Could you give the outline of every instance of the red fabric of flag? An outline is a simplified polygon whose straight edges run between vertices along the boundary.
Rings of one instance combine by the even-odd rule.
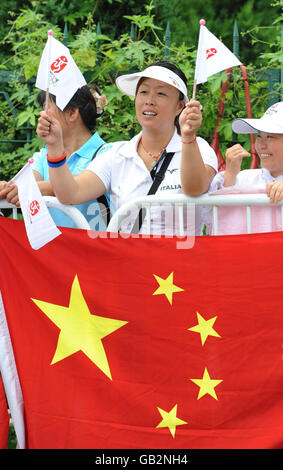
[[[23,394],[26,420],[27,444],[29,448],[169,449],[280,448],[283,444],[283,361],[282,269],[283,264],[282,233],[210,237],[197,237],[193,249],[176,249],[176,239],[134,238],[91,238],[85,230],[62,229],[62,235],[36,252],[26,242],[23,223],[6,219],[0,221],[0,261],[1,265],[0,286]]]

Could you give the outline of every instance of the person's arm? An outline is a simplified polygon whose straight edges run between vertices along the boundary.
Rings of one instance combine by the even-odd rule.
[[[224,187],[232,186],[235,184],[237,175],[241,170],[241,165],[243,157],[250,156],[250,153],[245,150],[240,144],[236,144],[231,147],[226,151],[225,158],[226,162],[226,166],[224,174]]]
[[[13,204],[19,207],[20,205],[18,194],[18,188],[16,184],[11,182],[0,181],[0,199],[6,198],[8,202]],[[44,181],[41,174],[37,171],[33,171],[36,180],[41,193],[44,196],[54,196],[55,194],[51,185],[50,181]]]
[[[73,176],[66,163],[56,168],[49,167],[50,181],[56,196],[61,203],[66,204],[80,204],[97,198],[106,192],[105,186],[101,179],[94,173],[88,170],[82,171],[79,175]],[[42,111],[37,126],[37,134],[47,145],[48,150],[47,152],[50,160],[57,159],[64,154],[64,147],[61,127],[59,123],[52,115]]]
[[[42,175],[38,171],[34,170],[33,169],[33,174],[40,190],[41,194],[44,196],[54,196],[55,194],[50,181],[44,181]]]
[[[196,141],[196,133],[202,122],[201,104],[195,100],[190,100],[181,115],[179,120],[180,124],[182,141],[182,148],[181,171],[180,170],[182,188],[184,193],[191,196],[198,196],[208,191],[211,182],[215,174],[215,170],[210,166],[205,164]]]

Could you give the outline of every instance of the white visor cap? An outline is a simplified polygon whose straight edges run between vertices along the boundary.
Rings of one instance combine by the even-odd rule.
[[[177,74],[166,68],[162,66],[150,66],[143,71],[131,74],[123,75],[119,76],[116,80],[116,84],[120,91],[129,96],[135,97],[137,85],[141,77],[151,78],[162,81],[176,88],[183,93],[186,104],[189,100],[187,94],[187,88],[185,84],[181,78]]]
[[[283,134],[283,102],[278,102],[268,108],[264,115],[259,119],[242,119],[240,118],[235,120],[232,125],[232,128],[235,133],[242,134],[254,133],[263,132],[268,133]]]

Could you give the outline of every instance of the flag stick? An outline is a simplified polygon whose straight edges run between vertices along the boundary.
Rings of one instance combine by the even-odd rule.
[[[196,73],[196,69],[195,72],[195,77],[193,87],[192,99],[195,99],[196,93],[197,84]],[[206,20],[202,19],[199,22],[200,26],[202,26],[206,24]],[[197,56],[198,58],[198,51],[200,44],[199,44],[198,43]],[[200,35],[199,37],[199,43],[200,43]],[[196,62],[196,66],[197,68],[197,64]]]
[[[50,63],[51,49],[51,44],[49,38],[49,37],[53,36],[53,30],[49,30],[48,33],[48,38],[49,42],[48,47],[48,51],[47,70],[47,84],[45,102],[45,109],[46,113],[48,109],[49,93],[49,85],[50,81],[49,74]]]
[[[192,99],[195,99],[197,85],[197,81],[195,79],[194,81],[193,88]]]

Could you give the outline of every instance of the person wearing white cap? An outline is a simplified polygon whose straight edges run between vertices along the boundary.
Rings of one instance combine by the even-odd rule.
[[[122,141],[106,145],[91,164],[80,175],[73,177],[64,163],[64,150],[59,123],[43,111],[39,119],[37,129],[38,136],[46,142],[48,149],[48,160],[51,181],[57,198],[64,204],[78,204],[97,197],[109,191],[116,209],[138,196],[146,196],[155,184],[154,193],[161,194],[182,193],[182,184],[188,185],[194,195],[207,191],[211,181],[217,170],[217,158],[215,152],[204,139],[195,136],[195,132],[201,124],[200,104],[194,100],[189,101],[187,94],[186,77],[180,69],[168,62],[161,61],[153,64],[141,72],[119,76],[116,81],[118,88],[125,94],[135,98],[136,116],[142,129],[140,133],[128,141]],[[160,208],[152,209],[151,233],[175,234],[175,220],[172,211],[165,211],[165,218],[160,216]],[[138,214],[132,214],[120,229],[125,232],[145,233],[146,222],[142,219],[136,224]],[[197,231],[201,230],[200,214],[197,214]],[[181,133],[178,121],[182,112]],[[181,159],[182,161],[182,177],[181,173]]]
[[[241,185],[257,185],[267,183],[266,190],[271,202],[278,202],[283,196],[283,102],[278,102],[268,108],[268,109],[260,119],[246,119],[238,118],[232,123],[232,128],[235,133],[244,134],[257,134],[255,146],[261,165],[261,169],[252,169],[240,171],[243,157],[251,155],[238,143],[226,151],[226,168],[224,174],[224,186]]]
[[[235,133],[251,134],[257,134],[255,146],[256,151],[260,159],[261,168],[253,169],[241,170],[242,158],[251,155],[239,144],[234,145],[226,151],[226,168],[224,172],[219,172],[213,180],[209,191],[222,190],[225,186],[225,191],[244,193],[249,193],[266,192],[269,198],[271,203],[275,203],[283,199],[283,102],[277,102],[268,108],[262,117],[258,119],[248,119],[238,118],[232,123],[232,128]],[[252,208],[252,216],[253,232],[261,232],[281,230],[281,220],[280,207],[262,207],[258,206]],[[241,217],[240,212],[240,207],[230,207],[227,209],[221,208],[222,213],[223,229],[221,229],[221,221],[219,234],[238,233],[246,233],[246,220],[245,216]],[[224,211],[226,215],[226,223],[225,223]]]

